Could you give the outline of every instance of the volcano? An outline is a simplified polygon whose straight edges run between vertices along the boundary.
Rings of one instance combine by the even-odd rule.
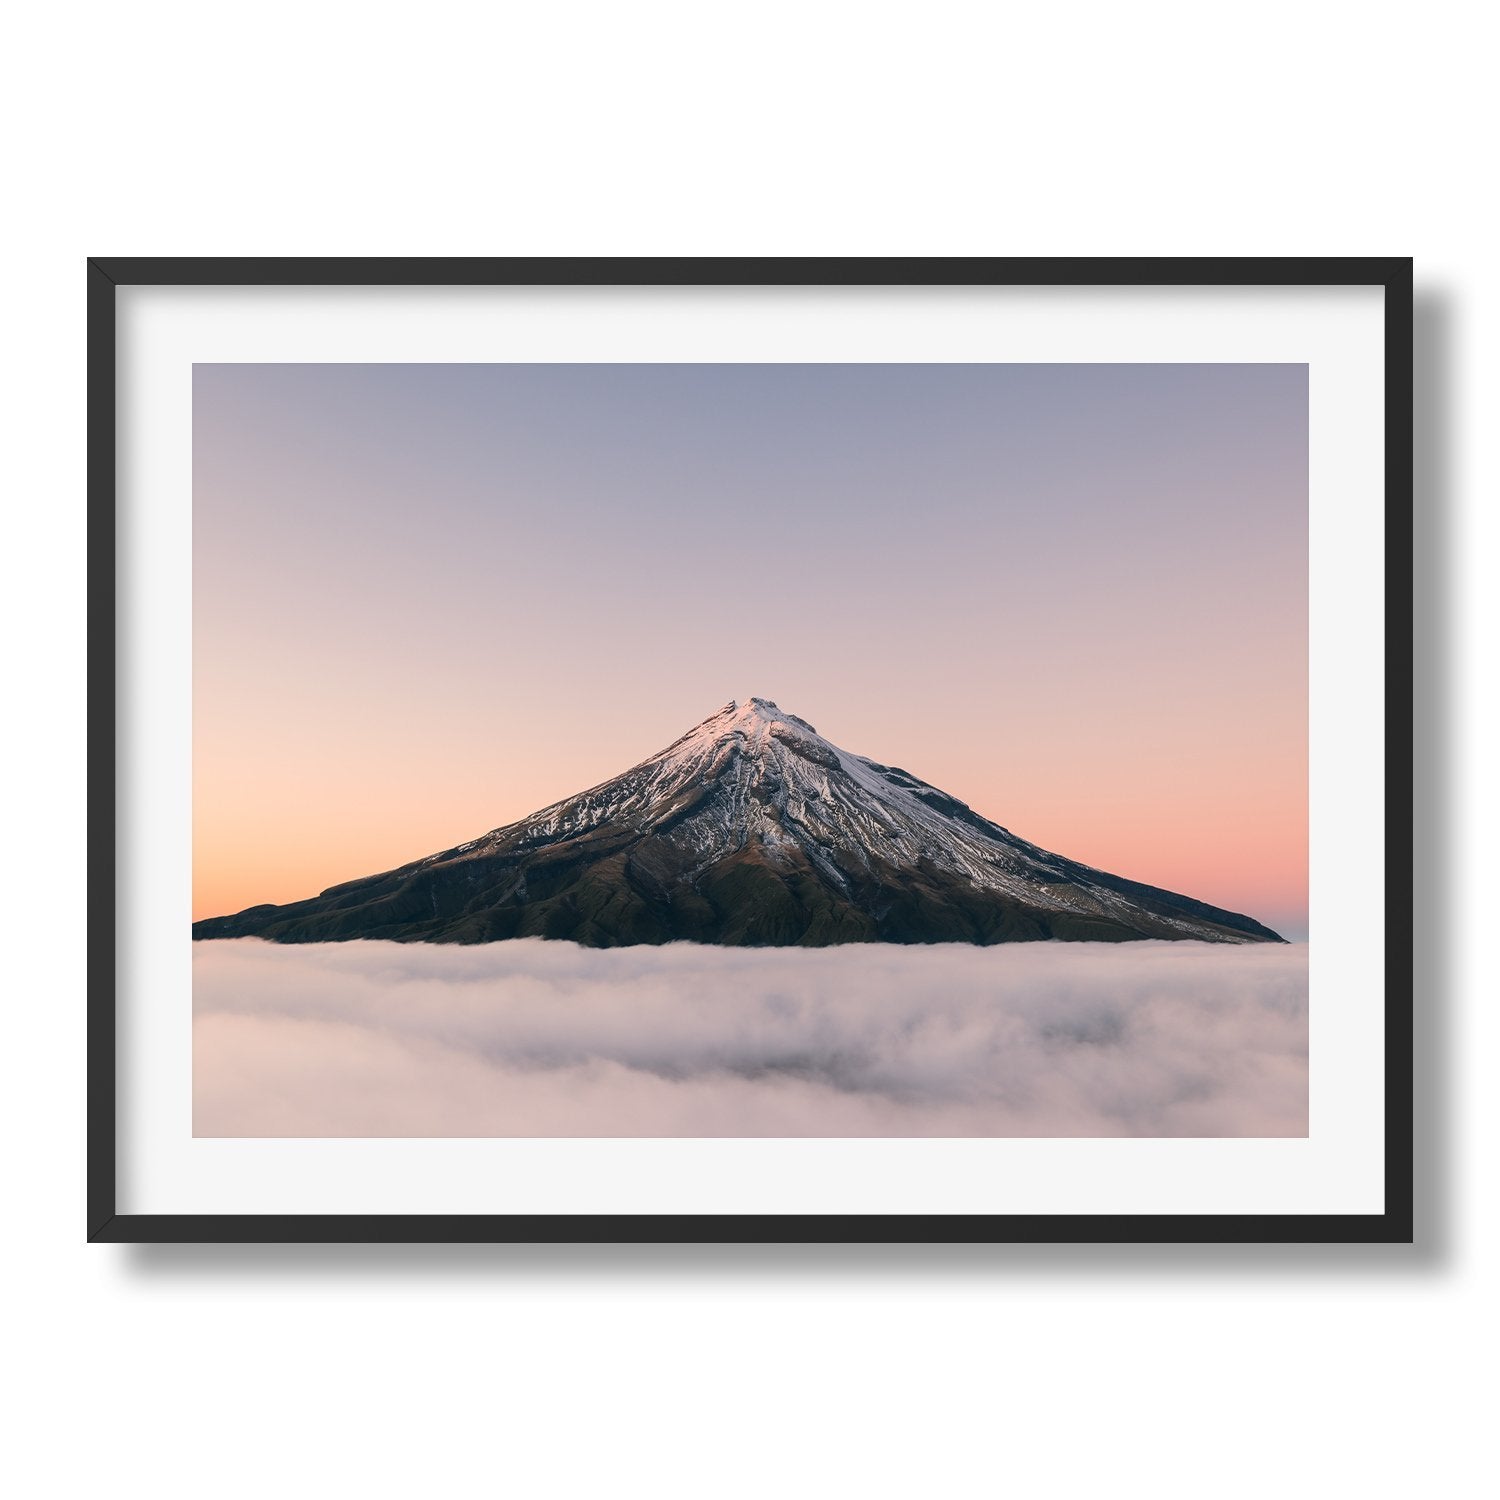
[[[254,937],[286,943],[365,939],[469,944],[535,936],[603,947],[680,941],[752,946],[959,942],[1193,940],[1227,943],[1281,942],[1277,933],[1246,916],[1095,869],[1032,845],[907,771],[842,750],[769,700],[756,697],[726,705],[661,751],[615,778],[474,840],[393,870],[334,886],[313,898],[285,905],[263,905],[193,924],[194,939]]]

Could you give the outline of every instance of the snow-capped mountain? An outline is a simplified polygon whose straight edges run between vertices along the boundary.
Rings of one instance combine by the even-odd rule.
[[[315,898],[283,906],[263,906],[194,924],[194,938],[253,936],[287,942],[375,938],[409,941],[477,942],[535,935],[602,947],[679,940],[745,945],[821,945],[856,942],[1192,939],[1235,943],[1280,941],[1276,933],[1247,917],[1075,863],[1029,843],[907,772],[842,750],[766,699],[731,702],[658,753],[616,778],[465,844],[392,871],[334,887]]]

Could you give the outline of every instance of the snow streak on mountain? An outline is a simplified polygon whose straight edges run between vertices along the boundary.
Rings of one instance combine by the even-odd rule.
[[[391,871],[331,888],[315,898],[283,906],[263,906],[194,924],[194,938],[256,936],[288,943],[370,938],[471,943],[534,935],[601,947],[682,940],[731,945],[824,945],[848,942],[998,942],[1036,940],[1192,939],[1233,943],[1280,941],[1276,933],[1247,917],[1096,870],[1031,845],[905,771],[843,751],[767,699],[730,703],[657,754],[616,778],[465,844]]]

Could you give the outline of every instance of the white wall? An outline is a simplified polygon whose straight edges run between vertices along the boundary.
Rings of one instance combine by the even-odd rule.
[[[1494,671],[1481,663],[1481,630],[1495,637],[1497,248],[1491,215],[1492,52],[1465,24],[1473,6],[957,6],[342,6],[283,3],[220,10],[149,2],[138,6],[29,7],[7,22],[4,427],[5,856],[0,904],[14,935],[0,1086],[5,1166],[4,1471],[25,1470],[18,1494],[684,1494],[1373,1495],[1478,1493],[1492,1403],[1495,1264],[1495,1006],[1480,984],[1496,881],[1481,848],[1495,821]],[[129,1249],[82,1244],[82,572],[83,257],[88,254],[582,253],[1414,253],[1418,259],[1422,644],[1422,1245],[1416,1249],[576,1250]]]

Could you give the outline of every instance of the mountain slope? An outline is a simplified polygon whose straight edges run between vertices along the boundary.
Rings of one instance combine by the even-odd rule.
[[[481,942],[533,935],[604,946],[688,940],[720,944],[817,946],[846,942],[1194,939],[1221,942],[1281,941],[1276,934],[1249,918],[1080,865],[1030,844],[906,772],[841,750],[766,699],[728,704],[659,753],[616,778],[473,841],[392,871],[339,885],[308,901],[251,909],[194,924],[194,938],[256,936],[287,943],[376,937],[401,941]]]

